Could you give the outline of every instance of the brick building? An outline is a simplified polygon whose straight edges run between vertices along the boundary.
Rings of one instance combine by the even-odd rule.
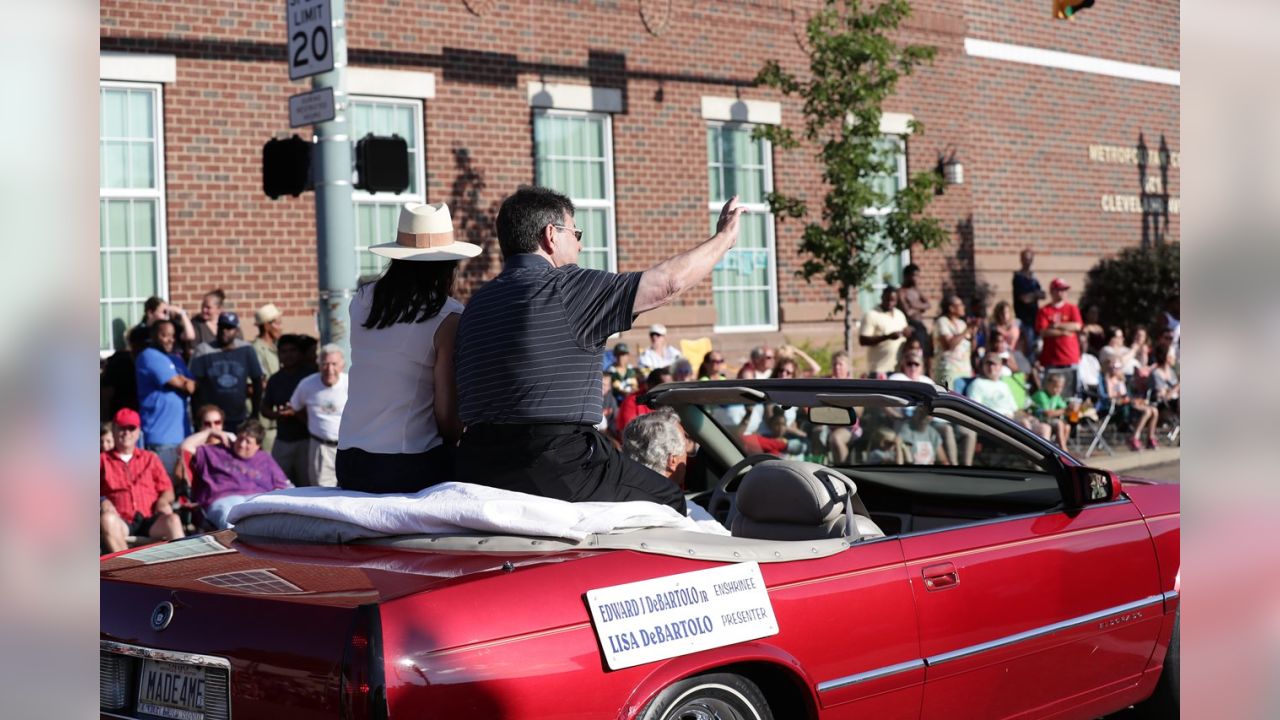
[[[585,229],[582,263],[622,270],[641,269],[704,238],[721,197],[736,189],[755,209],[741,242],[708,282],[641,320],[641,326],[664,321],[674,338],[708,335],[733,353],[766,338],[838,343],[841,322],[831,317],[835,290],[797,278],[799,225],[769,216],[760,193],[773,186],[820,202],[819,172],[808,151],[782,152],[748,138],[752,123],[800,122],[799,104],[750,83],[765,59],[775,58],[792,71],[807,67],[801,44],[804,22],[816,0],[439,0],[347,0],[351,135],[396,132],[410,139],[414,186],[400,197],[356,193],[358,263],[364,273],[375,271],[377,259],[362,248],[392,239],[397,203],[410,199],[448,202],[460,233],[486,249],[464,268],[463,293],[502,267],[491,226],[501,199],[519,185],[537,181],[567,192],[579,205],[577,224]],[[900,40],[937,46],[936,61],[905,80],[887,107],[881,130],[900,153],[900,173],[929,171],[954,152],[965,179],[935,198],[930,210],[953,232],[949,245],[915,255],[931,300],[954,288],[966,296],[988,287],[1006,297],[1020,247],[1037,247],[1039,274],[1078,280],[1099,257],[1144,242],[1179,240],[1179,10],[1176,2],[1122,3],[1103,0],[1072,22],[1051,20],[1049,0],[917,0]],[[261,191],[261,146],[288,129],[287,98],[309,87],[287,79],[284,2],[105,0],[101,3],[101,168],[102,350],[141,316],[141,301],[154,292],[194,310],[206,289],[223,287],[233,308],[246,312],[269,300],[284,309],[290,328],[314,332],[317,285],[313,196],[270,201]],[[896,280],[904,258],[884,267],[884,280]],[[909,135],[910,118],[924,124],[924,134]]]

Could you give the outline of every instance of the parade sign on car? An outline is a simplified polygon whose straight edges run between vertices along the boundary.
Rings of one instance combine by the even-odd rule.
[[[586,596],[595,631],[609,668],[614,670],[778,634],[778,624],[757,562],[748,562],[587,591]]]
[[[286,0],[288,63],[290,80],[295,80],[330,71],[334,68],[331,7],[330,0]]]

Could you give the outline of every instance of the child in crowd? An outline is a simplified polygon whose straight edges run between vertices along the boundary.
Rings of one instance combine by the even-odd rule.
[[[866,464],[873,465],[895,465],[902,464],[903,458],[902,448],[896,435],[892,429],[887,426],[880,426],[873,431],[869,443],[869,450],[867,454]]]
[[[638,388],[638,370],[629,364],[629,346],[625,343],[618,343],[614,348],[614,363],[606,372],[610,379],[612,395],[617,403],[621,403],[627,396],[636,392]]]
[[[114,449],[114,437],[110,423],[102,423],[100,427],[100,452],[105,453]]]
[[[1071,427],[1066,418],[1067,402],[1061,395],[1065,386],[1065,376],[1059,373],[1049,375],[1044,388],[1035,392],[1031,398],[1036,414],[1040,419],[1049,424],[1060,447],[1066,449]]]

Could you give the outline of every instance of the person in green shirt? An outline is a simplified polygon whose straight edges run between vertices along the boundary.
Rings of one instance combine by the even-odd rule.
[[[638,390],[638,373],[635,367],[629,365],[629,346],[625,343],[618,343],[614,348],[615,363],[604,372],[610,377],[612,393],[617,403],[621,403],[625,398]]]
[[[1031,398],[1037,415],[1050,425],[1060,447],[1066,449],[1070,431],[1070,424],[1066,421],[1067,401],[1061,396],[1066,383],[1063,374],[1050,374],[1043,389],[1036,391]]]

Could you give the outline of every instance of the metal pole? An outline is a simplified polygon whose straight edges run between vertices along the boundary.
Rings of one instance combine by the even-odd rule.
[[[345,24],[345,0],[331,0],[334,70],[311,77],[313,88],[333,87],[336,112],[334,120],[315,125],[316,145],[313,152],[314,183],[315,187],[319,300],[318,319],[321,343],[335,343],[342,347],[348,359],[350,350],[348,305],[357,280],[354,211],[352,200],[352,148],[348,117],[349,101],[346,89],[347,51]]]

